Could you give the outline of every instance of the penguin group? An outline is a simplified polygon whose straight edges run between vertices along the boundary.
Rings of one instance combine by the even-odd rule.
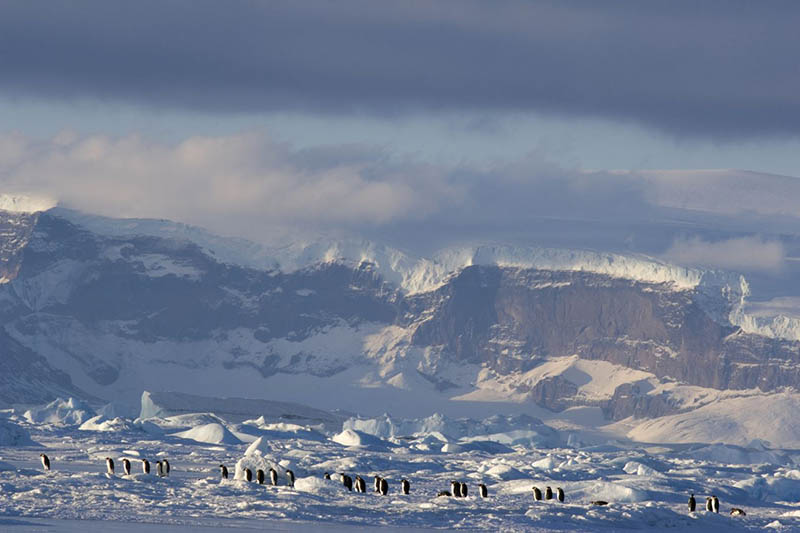
[[[170,466],[168,461],[165,459],[157,462],[157,475],[160,477],[168,477],[170,470]],[[105,457],[106,473],[109,476],[115,476],[115,463],[112,457]],[[121,462],[124,476],[130,476],[132,472],[132,466],[131,461],[127,458],[122,458]],[[45,454],[40,454],[42,464],[45,471],[49,471],[51,469],[49,457]],[[143,474],[149,474],[151,469],[149,460],[142,458],[141,461]],[[224,468],[222,464],[220,466]]]
[[[267,472],[261,469],[257,469],[255,476],[256,482],[260,485],[266,484],[266,480]],[[271,467],[268,472],[270,484],[273,486],[278,486],[278,473],[276,469]],[[291,488],[294,488],[296,476],[292,470],[286,470],[287,485]],[[248,482],[253,482],[253,471],[249,468],[245,468],[242,472],[244,480]],[[229,473],[228,468],[223,464],[219,465],[221,479],[225,480],[229,479]],[[169,470],[169,466],[165,459],[166,469],[167,473]]]
[[[355,475],[355,479],[346,473],[338,473],[339,479],[343,486],[349,491],[354,491],[358,493],[366,493],[366,480],[359,475]],[[373,478],[373,492],[377,493],[384,496],[389,494],[389,485],[388,480],[376,474]],[[406,479],[402,479],[400,483],[401,487],[401,493],[405,495],[410,494],[410,482]],[[323,474],[323,479],[328,480],[332,479],[331,475],[328,471]],[[294,480],[292,473],[292,484]],[[287,471],[288,475],[291,471]]]
[[[535,501],[548,500],[552,500],[554,496],[554,492],[550,486],[546,486],[544,493],[537,486],[532,487],[533,497]],[[565,495],[564,490],[560,487],[556,487],[555,497],[559,502],[564,503],[565,499]]]

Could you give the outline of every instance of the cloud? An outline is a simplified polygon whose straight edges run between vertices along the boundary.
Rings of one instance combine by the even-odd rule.
[[[770,10],[755,2],[643,2],[631,0],[555,2],[456,0],[377,2],[373,0],[241,1],[92,0],[79,3],[6,2],[0,15],[1,91],[10,96],[64,100],[95,99],[130,102],[154,107],[240,113],[287,110],[315,113],[366,113],[382,115],[443,110],[537,112],[631,120],[675,133],[727,138],[800,133],[800,74],[793,59],[800,8],[796,2],[780,2]]]
[[[679,239],[674,242],[664,255],[665,259],[684,265],[716,268],[728,270],[749,272],[758,271],[773,273],[777,273],[784,268],[786,256],[782,242],[750,236],[746,237],[734,238],[718,241],[707,241],[698,237]]]

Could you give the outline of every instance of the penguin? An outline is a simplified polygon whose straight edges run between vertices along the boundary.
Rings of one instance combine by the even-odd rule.
[[[364,480],[360,475],[356,475],[355,478],[355,491],[361,493],[365,493],[366,489],[365,481]]]
[[[166,477],[168,477],[170,472],[170,465],[167,459],[162,459],[162,464],[165,478]]]
[[[251,482],[252,480],[252,472],[249,468],[245,468],[244,472],[245,478],[245,479],[247,482]]]
[[[292,470],[286,470],[286,474],[288,479],[288,485],[290,488],[294,488],[295,480],[295,476]]]
[[[461,486],[460,482],[453,480],[451,482],[451,491],[453,495],[453,497],[461,497]]]
[[[466,483],[465,482],[461,482],[460,484],[461,496],[466,498],[467,496],[468,498],[468,487]]]
[[[141,459],[142,463],[142,469],[144,474],[149,474],[150,472],[150,464],[148,460],[146,459]]]
[[[705,508],[707,512],[713,512],[713,508],[712,499],[711,497],[707,497],[706,500],[706,504]]]
[[[347,490],[352,492],[353,488],[353,482],[351,477],[343,473],[340,473],[342,483],[347,489]]]
[[[746,516],[746,512],[743,509],[734,507],[735,508],[731,508],[730,513],[731,516]]]
[[[380,483],[380,494],[384,496],[388,495],[388,483],[386,479],[385,478],[381,478]]]
[[[122,463],[123,461],[123,470],[125,474],[125,475],[129,476],[131,471],[131,466],[130,462],[127,458],[123,458]]]
[[[323,478],[326,480],[331,480],[331,476],[330,473],[326,472],[325,471]]]
[[[374,488],[374,492],[380,492],[380,476],[376,475],[375,474],[373,484]]]
[[[594,500],[596,501],[591,501],[591,504],[595,506],[607,506],[608,504],[608,502],[603,500]]]
[[[553,497],[553,492],[550,486],[547,486],[545,492],[545,500],[551,500]]]
[[[40,457],[41,461],[44,471],[49,471],[51,470],[50,461],[47,455],[43,453],[40,453]]]
[[[223,464],[220,464],[220,468],[221,476],[222,479],[228,479],[228,471],[227,467]]]
[[[537,501],[541,501],[542,499],[542,493],[540,489],[539,488],[534,486],[533,489],[533,495],[535,500]]]
[[[156,464],[156,472],[157,476],[162,477],[164,476],[163,465],[163,464],[159,459]]]
[[[561,487],[557,487],[557,498],[560,503],[564,503],[565,499],[565,495],[564,491]]]
[[[695,512],[696,506],[696,501],[694,497],[694,494],[692,493],[688,501],[688,506],[689,512]]]
[[[713,510],[715,513],[719,513],[719,499],[714,495],[712,495],[712,504]]]
[[[442,490],[437,493],[437,497],[450,497],[453,495],[449,492],[451,491],[443,490]]]
[[[114,476],[114,462],[112,458],[108,457],[106,457],[107,474],[110,475]]]
[[[256,476],[256,477],[258,484],[262,485],[264,484],[265,476],[264,471],[261,469],[257,469]]]
[[[277,486],[278,482],[278,475],[277,471],[273,468],[270,468],[269,472],[271,484],[273,486]]]
[[[401,482],[401,488],[402,494],[407,495],[409,495],[410,491],[410,482],[406,479],[402,479]]]
[[[480,497],[483,498],[487,498],[488,496],[488,490],[486,485],[482,483],[480,484],[479,485],[479,489]]]

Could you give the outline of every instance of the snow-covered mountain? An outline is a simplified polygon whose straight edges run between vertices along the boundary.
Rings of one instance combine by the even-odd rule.
[[[422,416],[438,411],[454,413],[531,412],[541,417],[592,418],[594,423],[685,415],[719,400],[723,390],[742,396],[794,395],[800,384],[800,344],[749,325],[756,323],[747,310],[748,283],[738,274],[679,267],[646,257],[589,251],[485,245],[449,249],[424,258],[358,239],[340,242],[308,241],[275,248],[217,236],[196,227],[159,220],[114,220],[57,208],[37,213],[1,212],[0,262],[4,282],[0,286],[0,343],[6,356],[0,362],[15,379],[0,380],[0,402],[34,403],[66,394],[138,405],[143,390],[284,400],[375,415],[387,411],[399,416]]]

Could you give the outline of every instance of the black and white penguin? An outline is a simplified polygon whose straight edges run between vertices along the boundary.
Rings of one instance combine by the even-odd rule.
[[[164,472],[163,465],[162,461],[158,460],[156,464],[156,472],[157,476],[162,477],[164,476]]]
[[[713,510],[715,513],[719,513],[719,506],[720,508],[719,499],[714,495],[712,495],[712,504]]]
[[[107,474],[112,475],[114,475],[114,462],[112,458],[108,457],[106,457]]]
[[[381,478],[380,483],[380,494],[384,496],[388,495],[388,483],[386,479],[385,478]]]
[[[380,480],[381,480],[380,476],[376,475],[375,474],[373,484],[374,488],[374,492],[380,492]]]
[[[713,506],[712,499],[711,497],[707,497],[706,500],[706,504],[705,508],[707,512],[713,512]]]
[[[466,483],[464,482],[460,482],[461,497],[468,497],[468,487]]]
[[[692,493],[688,501],[688,506],[689,512],[695,512],[696,506],[696,501],[694,497],[694,494]]]
[[[401,482],[401,490],[402,494],[407,495],[410,493],[410,482],[406,479],[402,479]]]
[[[288,481],[288,485],[290,488],[294,488],[295,480],[295,476],[292,470],[286,470],[286,473]]]
[[[245,479],[247,482],[251,482],[252,480],[252,472],[249,468],[245,468],[244,472],[245,478]]]
[[[326,480],[331,480],[331,476],[330,473],[326,472],[325,471],[323,478]]]
[[[127,458],[123,458],[122,463],[123,461],[123,468],[124,474],[129,476],[131,471],[131,466],[130,462]]]
[[[453,495],[453,497],[461,497],[461,486],[460,482],[453,480],[451,480],[451,491]]]
[[[534,485],[533,490],[533,495],[535,500],[537,501],[541,501],[542,499],[542,493],[540,489]]]
[[[149,474],[150,472],[150,464],[148,460],[146,459],[141,459],[142,463],[142,469],[144,474]]]
[[[168,477],[170,472],[170,465],[167,459],[162,459],[162,464],[164,476]]]
[[[364,480],[360,475],[356,475],[354,483],[355,491],[359,493],[365,493],[366,489],[366,485]]]
[[[256,475],[257,483],[261,485],[265,484],[264,483],[265,478],[265,474],[263,470],[261,469],[257,469]]]
[[[478,485],[479,489],[479,493],[481,498],[487,498],[488,496],[488,490],[486,485],[482,483]]]
[[[545,490],[545,500],[551,500],[553,497],[553,492],[550,486],[547,486]]]
[[[556,492],[558,501],[562,503],[565,501],[565,495],[564,491],[561,487],[557,487],[557,491]]]
[[[596,500],[589,502],[592,504],[590,505],[599,506],[607,506],[608,504],[608,502],[603,500]]]
[[[227,467],[223,464],[220,464],[219,467],[220,467],[221,477],[223,479],[228,479],[228,471]]]
[[[442,490],[437,493],[437,497],[451,497],[452,495],[450,491],[444,490]]]
[[[278,474],[277,472],[274,468],[270,468],[269,472],[271,485],[273,486],[277,486],[278,482]]]
[[[40,457],[41,461],[44,471],[49,471],[51,470],[50,461],[47,455],[43,453],[40,453]]]
[[[730,515],[733,516],[746,516],[746,513],[743,509],[734,507],[730,509]]]
[[[353,488],[353,481],[351,477],[350,476],[343,473],[340,473],[342,483],[347,489],[347,490],[352,492]]]

